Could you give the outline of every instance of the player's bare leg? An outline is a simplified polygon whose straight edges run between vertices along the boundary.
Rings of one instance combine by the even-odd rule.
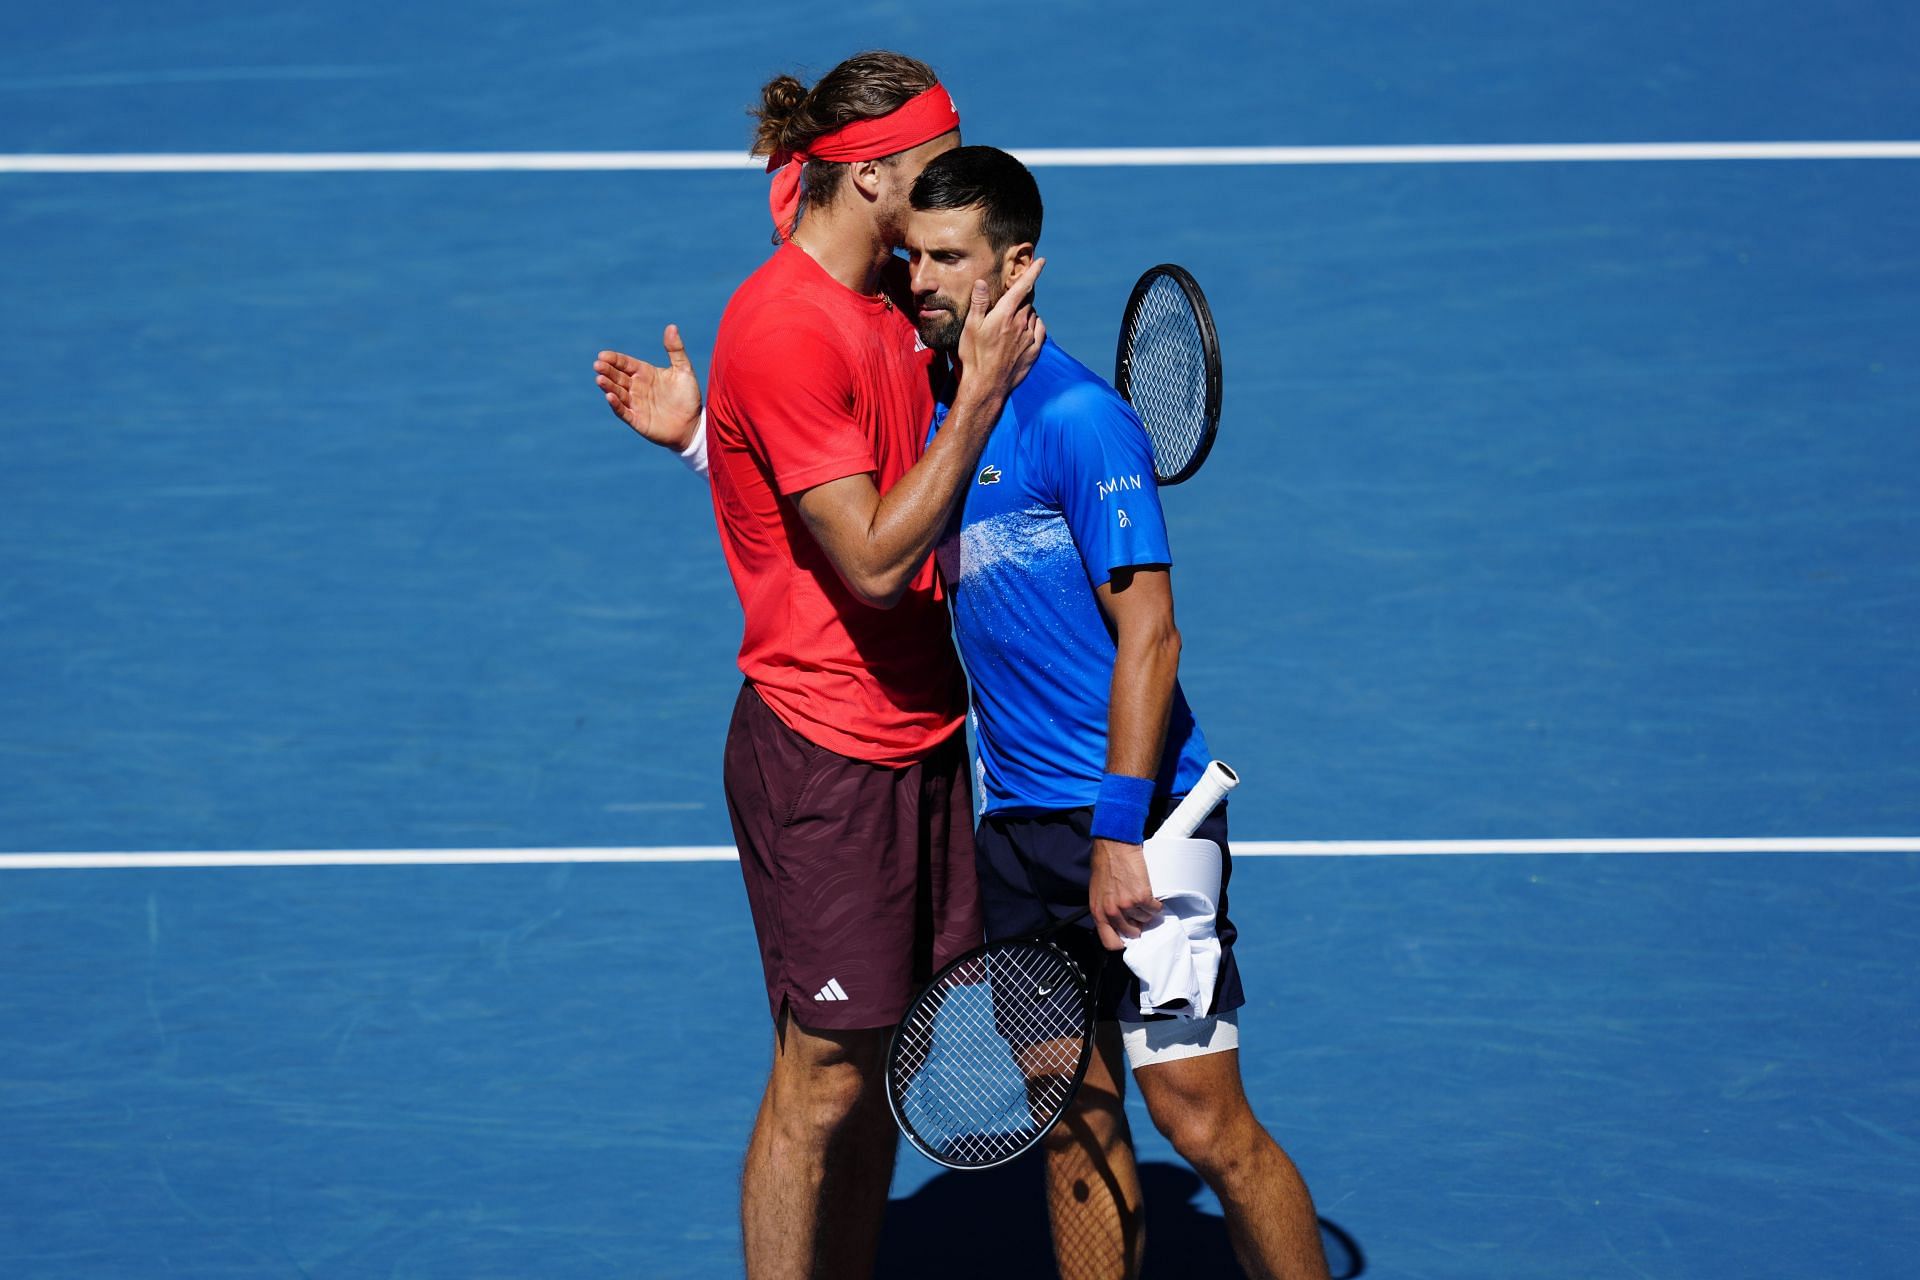
[[[1217,1195],[1223,1207],[1233,1248],[1242,1268],[1254,1280],[1325,1280],[1329,1275],[1310,1192],[1292,1162],[1253,1115],[1242,1088],[1237,1049],[1143,1066],[1134,1074],[1156,1126]]]
[[[1043,1142],[1050,1224],[1057,1266],[1062,1280],[1134,1280],[1140,1273],[1145,1237],[1142,1197],[1124,1106],[1125,1058],[1117,1023],[1100,1023],[1086,1077],[1068,1110]]]
[[[892,1171],[897,1138],[884,1099],[885,1030],[844,1032],[808,1031],[783,1013],[776,1034],[773,1066],[748,1147],[742,1180],[742,1227],[747,1276],[752,1280],[854,1280],[871,1274]]]

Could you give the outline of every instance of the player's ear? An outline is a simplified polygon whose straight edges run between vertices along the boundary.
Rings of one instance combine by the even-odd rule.
[[[1004,253],[1000,273],[1000,284],[1003,289],[1010,286],[1015,277],[1033,261],[1035,246],[1032,242],[1012,246]]]
[[[881,171],[884,162],[880,160],[864,160],[852,162],[848,165],[847,177],[867,199],[874,200],[879,197],[883,183]]]

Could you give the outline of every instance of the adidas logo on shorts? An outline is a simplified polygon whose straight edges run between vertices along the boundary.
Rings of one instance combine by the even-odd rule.
[[[850,998],[836,979],[829,979],[828,983],[812,998],[817,1001],[844,1001]]]

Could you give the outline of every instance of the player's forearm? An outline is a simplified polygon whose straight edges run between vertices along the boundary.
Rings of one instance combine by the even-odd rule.
[[[867,603],[886,608],[897,602],[929,556],[960,500],[1004,403],[1004,392],[995,392],[957,399],[924,456],[876,503],[863,540],[853,550],[852,563],[840,565],[842,576]]]
[[[1020,382],[1038,359],[1045,342],[1045,326],[1031,310],[1031,290],[1045,260],[1031,261],[989,310],[987,282],[975,281],[969,314],[956,359],[959,381],[956,396],[938,435],[921,460],[869,510],[864,535],[851,538],[851,548],[829,549],[847,584],[869,603],[888,608],[900,598],[946,527],[1012,388]]]
[[[1117,654],[1111,684],[1106,772],[1091,820],[1092,848],[1088,905],[1103,946],[1118,950],[1162,904],[1155,897],[1141,848],[1153,788],[1151,781],[1158,773],[1177,676],[1180,641],[1170,611],[1143,619],[1136,615],[1123,620],[1117,632]]]
[[[1110,681],[1106,767],[1089,819],[1091,837],[1089,908],[1103,946],[1118,950],[1162,905],[1154,895],[1143,848],[1177,682],[1181,640],[1175,623],[1170,580],[1165,563],[1141,564],[1116,569],[1095,590],[1096,599],[1115,639],[1115,661]]]
[[[1143,625],[1122,626],[1117,637],[1117,652],[1110,690],[1107,773],[1139,778],[1154,778],[1158,773],[1177,680],[1181,640],[1171,615]]]

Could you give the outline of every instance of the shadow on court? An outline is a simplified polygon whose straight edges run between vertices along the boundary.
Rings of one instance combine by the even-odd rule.
[[[882,1277],[913,1275],[918,1280],[973,1280],[981,1274],[995,1274],[1006,1280],[1053,1280],[1055,1276],[1039,1160],[1021,1160],[1003,1168],[977,1172],[949,1172],[934,1178],[911,1196],[890,1203],[875,1274]],[[1139,1170],[1147,1211],[1147,1244],[1144,1275],[1239,1276],[1223,1220],[1195,1206],[1203,1183],[1189,1168],[1163,1162],[1147,1162]],[[1353,1280],[1365,1273],[1364,1253],[1346,1232],[1323,1218],[1319,1225],[1334,1280]],[[955,1230],[957,1223],[992,1224],[987,1230]]]

